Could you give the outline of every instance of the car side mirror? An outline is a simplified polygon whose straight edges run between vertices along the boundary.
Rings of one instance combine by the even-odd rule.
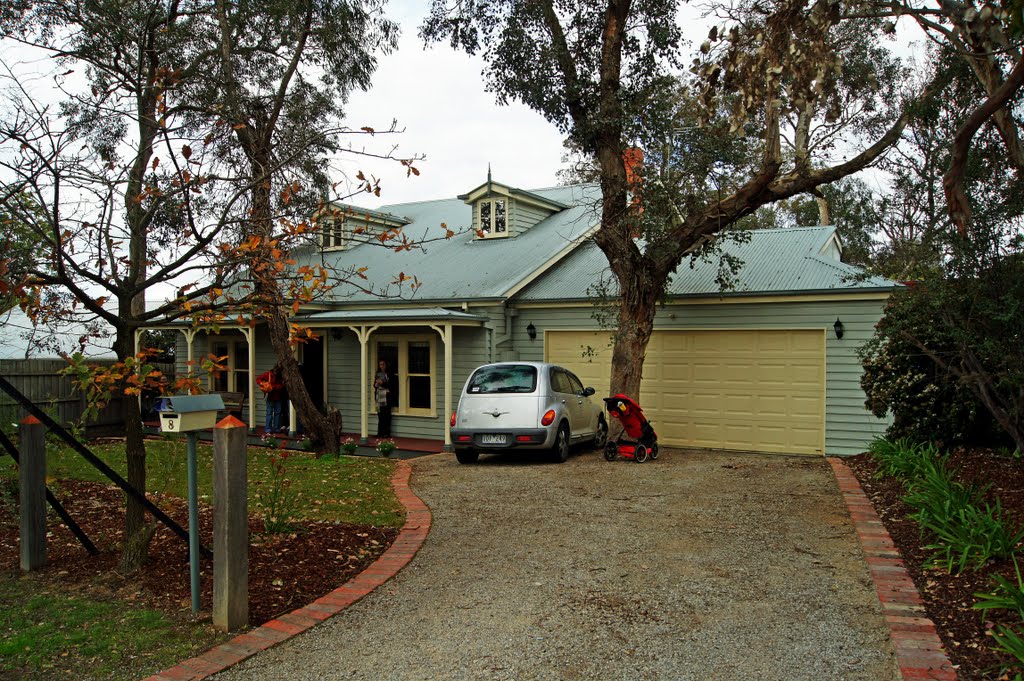
[[[593,395],[597,392],[596,391],[593,387],[588,387],[584,389],[583,394],[584,397],[588,397]]]

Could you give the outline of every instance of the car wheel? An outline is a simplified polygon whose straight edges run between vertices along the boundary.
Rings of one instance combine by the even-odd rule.
[[[456,450],[456,458],[460,464],[472,464],[477,462],[480,454],[474,450]]]
[[[657,460],[659,453],[659,444],[656,442],[651,445],[650,451],[650,458],[653,460]]]
[[[646,461],[648,457],[648,451],[647,447],[641,444],[637,444],[634,455],[636,463],[642,463]]]
[[[599,450],[603,449],[608,440],[608,426],[602,417],[598,422],[598,426],[595,435],[593,443],[593,448]]]
[[[553,457],[556,462],[561,463],[565,462],[569,458],[570,442],[570,431],[568,425],[564,423],[559,426],[552,452]]]
[[[610,462],[615,460],[618,454],[618,447],[617,443],[613,442],[607,442],[604,447],[604,458]]]

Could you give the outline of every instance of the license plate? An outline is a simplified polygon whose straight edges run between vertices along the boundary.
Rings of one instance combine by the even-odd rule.
[[[506,434],[482,434],[481,439],[482,444],[506,444]]]

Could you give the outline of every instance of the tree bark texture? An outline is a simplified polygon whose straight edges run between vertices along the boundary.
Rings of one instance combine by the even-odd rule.
[[[126,479],[129,484],[141,493],[145,494],[147,482],[146,453],[139,401],[135,396],[125,395],[122,399],[126,439],[125,444],[127,473]],[[152,531],[147,528],[144,507],[134,498],[126,496],[125,521],[125,545],[121,561],[122,569],[127,572],[137,569],[145,559]],[[124,361],[134,355],[134,332],[129,328],[122,327],[118,329],[114,347],[118,360]]]

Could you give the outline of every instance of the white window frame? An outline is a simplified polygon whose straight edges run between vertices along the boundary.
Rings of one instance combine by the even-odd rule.
[[[321,230],[320,238],[323,250],[345,250],[348,246],[348,233],[345,217],[335,217],[324,221]]]
[[[369,368],[371,373],[366,379],[370,386],[373,382],[373,375],[378,367],[377,348],[379,343],[392,343],[398,345],[398,367],[388,367],[392,371],[397,372],[401,383],[399,391],[399,402],[392,412],[399,415],[432,418],[437,418],[437,391],[438,383],[437,360],[437,336],[434,332],[425,334],[388,334],[374,335],[371,346],[372,362]],[[431,408],[410,408],[408,404],[409,394],[408,353],[409,343],[429,342],[431,392],[430,390]],[[376,402],[371,400],[372,413],[376,413]],[[415,374],[420,376],[425,374]]]
[[[237,360],[240,355],[244,355],[248,360],[248,342],[243,335],[224,335],[208,336],[207,350],[208,354],[213,354],[213,346],[218,343],[226,343],[228,347],[227,359],[225,372],[228,389],[226,392],[242,392],[248,394],[248,380],[240,391],[232,390],[232,386],[237,386],[236,375],[238,371],[237,366]],[[212,374],[207,377],[208,389],[214,391],[214,378]],[[253,372],[253,366],[242,370],[244,372]]]
[[[512,202],[511,198],[504,196],[493,196],[489,198],[482,199],[477,202],[476,216],[478,229],[483,238],[507,238],[510,234]],[[504,231],[498,232],[494,231],[494,223],[496,216],[496,203],[500,201],[505,203],[505,226]],[[483,223],[483,208],[484,204],[490,204],[490,217],[489,224],[485,226]]]

